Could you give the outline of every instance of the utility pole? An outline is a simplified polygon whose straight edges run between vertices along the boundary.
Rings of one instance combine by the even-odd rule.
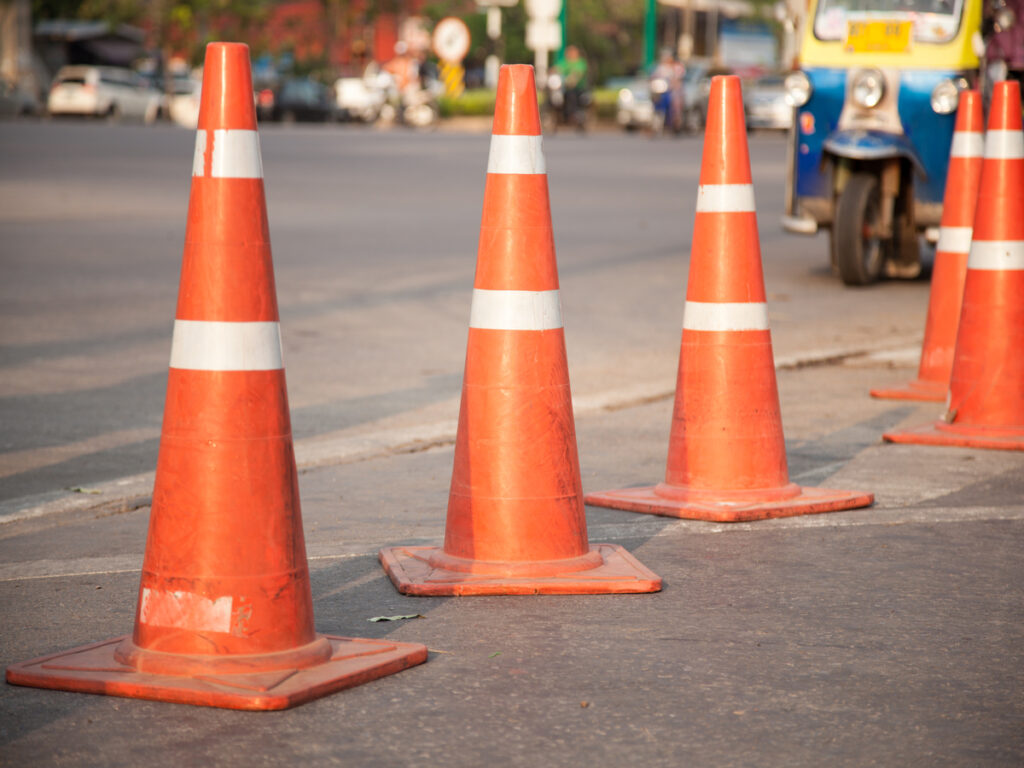
[[[645,20],[644,29],[644,66],[645,70],[650,71],[653,67],[656,56],[657,0],[646,0]]]

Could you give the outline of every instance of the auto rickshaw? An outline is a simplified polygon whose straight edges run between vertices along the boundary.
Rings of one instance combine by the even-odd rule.
[[[914,278],[921,272],[920,235],[937,240],[950,148],[960,90],[976,86],[979,64],[976,46],[982,15],[982,0],[810,0],[798,69],[786,77],[787,98],[796,109],[790,140],[784,229],[807,235],[827,228],[832,268],[847,285],[868,285],[881,277]]]

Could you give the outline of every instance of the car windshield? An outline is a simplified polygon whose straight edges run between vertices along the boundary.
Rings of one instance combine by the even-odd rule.
[[[926,43],[940,43],[950,41],[957,33],[964,0],[820,0],[814,22],[814,35],[823,40],[843,40],[848,35],[848,22],[885,21],[910,21],[913,26],[913,40]]]

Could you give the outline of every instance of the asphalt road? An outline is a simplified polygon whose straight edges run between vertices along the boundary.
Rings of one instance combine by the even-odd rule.
[[[11,508],[24,507],[55,492],[148,472],[155,464],[188,199],[193,133],[183,129],[68,122],[0,122],[0,497]],[[294,433],[298,441],[328,440],[317,454],[329,461],[333,440],[415,429],[456,418],[488,145],[487,134],[376,132],[354,128],[269,126],[260,132]],[[551,137],[545,143],[573,392],[583,404],[619,404],[667,393],[673,386],[702,141],[605,134]],[[753,135],[751,153],[776,357],[783,360],[902,343],[920,336],[927,283],[886,283],[867,290],[847,290],[826,270],[826,237],[800,238],[780,231],[786,146],[781,135]]]

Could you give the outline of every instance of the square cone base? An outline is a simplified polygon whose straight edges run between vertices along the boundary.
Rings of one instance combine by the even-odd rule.
[[[939,428],[935,424],[884,433],[883,440],[894,443],[1001,450],[1024,451],[1024,434],[1000,436],[986,433],[981,430],[974,433],[963,431],[956,432]]]
[[[663,587],[661,578],[645,567],[630,553],[620,546],[608,544],[591,544],[592,549],[600,552],[602,564],[590,569],[536,577],[492,575],[454,571],[435,567],[429,563],[430,555],[441,550],[436,547],[394,547],[382,549],[379,556],[382,565],[397,589],[403,594],[423,596],[526,595],[549,594],[600,594],[657,592]]]
[[[782,517],[838,511],[869,506],[874,502],[874,494],[851,491],[825,489],[814,487],[801,487],[799,496],[784,499],[761,502],[754,501],[730,502],[710,499],[694,500],[667,499],[654,493],[655,486],[650,486],[584,494],[584,503],[590,505],[671,517],[724,523],[747,522]]]
[[[870,390],[870,396],[879,399],[888,399],[935,402],[944,402],[948,391],[948,384],[918,380],[914,380],[901,387],[883,388],[875,388]]]
[[[261,673],[196,675],[182,677],[142,673],[115,660],[114,651],[125,638],[120,637],[13,665],[7,668],[7,682],[16,685],[243,710],[277,710],[284,709],[418,665],[427,660],[427,649],[424,645],[380,640],[327,636],[333,647],[332,659],[319,665],[302,669],[280,669]]]

